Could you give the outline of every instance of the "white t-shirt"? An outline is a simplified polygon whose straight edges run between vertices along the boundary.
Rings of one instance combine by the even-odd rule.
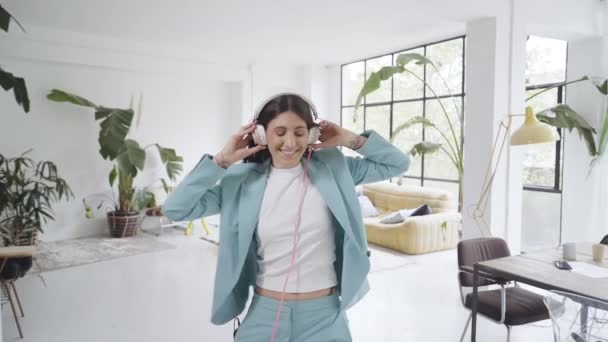
[[[282,291],[284,282],[290,266],[296,218],[302,189],[304,167],[299,163],[295,168],[283,169],[271,168],[261,207],[256,234],[258,246],[257,252],[259,269],[256,282],[258,287],[276,291]],[[337,282],[334,266],[335,256],[335,243],[330,211],[318,190],[306,179],[306,192],[303,205],[294,265],[286,290],[290,293],[310,292],[335,286]]]

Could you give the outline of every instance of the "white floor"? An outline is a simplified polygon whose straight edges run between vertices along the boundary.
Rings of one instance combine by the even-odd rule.
[[[232,325],[214,326],[209,321],[217,247],[194,236],[187,237],[170,231],[159,239],[178,245],[177,249],[44,273],[45,286],[38,277],[26,277],[17,282],[26,316],[21,320],[25,335],[23,342],[72,342],[171,341],[190,342],[210,341],[232,341]],[[368,295],[348,313],[354,341],[458,341],[468,314],[461,306],[456,283],[456,255],[455,250],[418,256],[408,256],[373,247],[372,254],[372,271],[369,277],[372,289]],[[511,341],[552,341],[550,322],[540,322],[543,327],[528,326],[513,328]],[[491,322],[479,319],[478,341],[506,341],[506,329]],[[2,313],[3,341],[17,341],[18,336],[9,306],[5,305]]]

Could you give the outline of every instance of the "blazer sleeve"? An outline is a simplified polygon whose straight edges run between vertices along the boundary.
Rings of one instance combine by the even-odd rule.
[[[364,132],[360,135],[367,137],[367,142],[360,148],[356,151],[364,157],[346,157],[346,161],[355,185],[380,181],[401,175],[409,168],[410,162],[409,155],[404,153],[373,130]]]
[[[204,155],[195,167],[182,181],[174,191],[170,193],[162,208],[163,215],[174,221],[188,221],[219,213],[221,206],[221,191],[219,181],[227,171],[215,163],[210,155]]]

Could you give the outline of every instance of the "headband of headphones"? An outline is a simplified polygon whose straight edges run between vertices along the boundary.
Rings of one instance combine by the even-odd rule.
[[[308,104],[311,112],[312,120],[314,123],[318,118],[317,112],[315,107],[310,100],[301,95],[293,93],[280,93],[275,95],[274,95],[262,103],[260,107],[256,111],[254,117],[252,121],[256,122],[260,114],[266,105],[273,100],[281,96],[288,95],[296,96],[301,99]],[[265,129],[262,125],[256,124],[256,127],[252,135],[254,143],[257,145],[267,145],[268,142]],[[308,130],[307,144],[314,144],[319,139],[320,135],[320,128],[316,125]]]
[[[314,105],[311,100],[304,96],[296,93],[290,92],[283,92],[274,95],[268,98],[264,101],[258,107],[254,113],[254,118],[253,116],[252,122],[256,122],[259,116],[263,110],[265,106],[273,100],[279,97],[286,95],[290,95],[295,96],[301,99],[308,104],[311,112],[313,121],[318,121],[318,113]]]

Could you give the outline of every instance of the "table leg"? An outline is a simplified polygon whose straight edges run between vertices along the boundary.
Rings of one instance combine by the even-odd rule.
[[[471,312],[472,310],[472,315],[471,320],[472,318],[471,329],[471,342],[476,342],[476,325],[478,298],[478,280],[479,276],[478,269],[478,265],[474,263],[473,282],[472,305]]]
[[[581,328],[580,332],[582,336],[586,339],[587,339],[587,329],[589,309],[589,305],[583,304],[581,309],[580,324]]]

